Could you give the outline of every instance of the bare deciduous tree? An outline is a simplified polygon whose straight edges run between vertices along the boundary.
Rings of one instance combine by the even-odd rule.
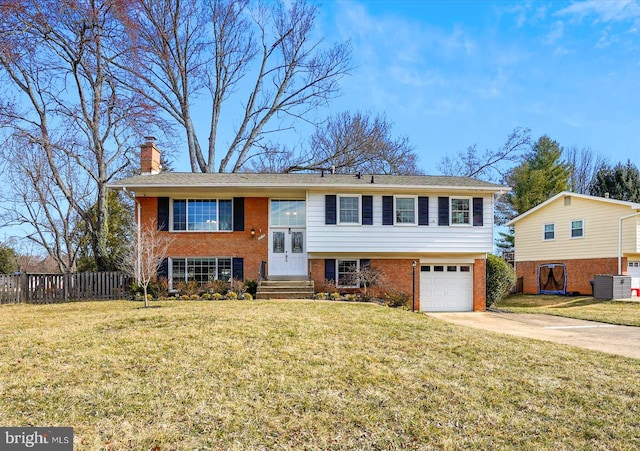
[[[23,165],[25,183],[30,184],[31,201],[39,202],[40,211],[29,212],[21,217],[35,228],[40,243],[70,238],[57,235],[71,233],[51,226],[60,218],[76,215],[86,223],[91,235],[91,246],[100,270],[106,269],[104,244],[108,230],[106,196],[106,185],[128,165],[133,140],[138,140],[154,119],[152,108],[139,95],[120,89],[112,62],[116,55],[116,42],[122,51],[125,36],[120,14],[122,2],[115,0],[98,0],[87,2],[68,0],[15,0],[0,4],[0,77],[2,81],[0,107],[0,124],[14,154],[2,156],[28,160],[37,153],[38,174],[29,174],[27,166]],[[39,220],[55,201],[59,218],[47,218],[43,223]],[[58,243],[47,248],[56,256]],[[50,184],[50,193],[42,189],[43,183]],[[95,214],[87,213],[95,205]],[[73,251],[66,249],[69,258]]]
[[[589,194],[590,189],[590,185],[599,169],[608,162],[605,157],[589,148],[578,149],[577,147],[574,146],[563,149],[563,155],[564,159],[571,167],[571,173],[569,181],[570,189],[574,192],[582,194]]]
[[[333,169],[338,173],[362,172],[376,174],[416,175],[422,173],[417,164],[418,158],[407,136],[391,137],[392,124],[379,114],[374,117],[367,113],[356,113],[344,112],[329,118],[322,126],[318,127],[310,139],[308,151],[298,155],[287,149],[280,151],[274,148],[268,149],[258,155],[252,167],[255,172],[282,172],[287,173],[322,169],[326,170]]]
[[[26,227],[29,231],[26,236],[28,240],[42,247],[56,263],[59,271],[63,273],[72,272],[75,268],[78,252],[78,215],[56,183],[49,168],[46,157],[38,151],[38,147],[22,140],[14,140],[4,150],[8,188],[2,197],[4,211],[1,216],[8,223],[19,226]],[[62,156],[58,155],[59,176],[63,178],[77,202],[82,204],[89,195],[89,186],[80,184],[73,164],[61,165]]]
[[[518,127],[514,129],[507,139],[504,145],[495,150],[486,149],[483,153],[477,149],[477,145],[469,146],[466,151],[460,152],[451,157],[444,157],[438,165],[438,170],[444,175],[473,177],[490,181],[499,181],[513,165],[521,160],[525,149],[528,149],[531,143],[530,130]]]
[[[132,91],[144,95],[148,101],[166,112],[169,117],[185,131],[192,172],[215,172],[216,158],[220,159],[218,171],[240,172],[249,157],[264,144],[265,137],[279,131],[292,128],[297,120],[310,120],[310,112],[337,94],[339,89],[338,81],[349,71],[350,47],[344,43],[326,46],[322,38],[316,37],[314,27],[318,8],[301,0],[290,2],[250,2],[246,0],[138,0],[129,4],[128,25],[137,50],[134,54],[123,52],[119,61],[120,67],[130,72],[124,79]],[[208,103],[208,146],[200,143],[196,129],[194,102],[206,96]],[[219,152],[219,134],[223,114],[229,119],[237,117],[231,142]],[[233,109],[238,105],[243,106],[240,112]]]
[[[153,218],[148,221],[139,225],[130,248],[123,259],[120,266],[122,270],[133,277],[138,285],[143,288],[144,302],[144,308],[148,307],[148,301],[147,297],[149,284],[157,275],[159,269],[164,259],[168,255],[168,251],[174,238],[170,234],[158,231],[157,221]]]

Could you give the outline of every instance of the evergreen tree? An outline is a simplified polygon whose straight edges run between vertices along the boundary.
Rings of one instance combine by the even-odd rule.
[[[629,159],[626,164],[619,163],[613,168],[607,164],[602,164],[596,173],[591,182],[589,190],[590,195],[604,197],[608,193],[609,197],[614,199],[633,202],[640,202],[640,173],[636,166]]]
[[[562,149],[555,140],[543,135],[532,147],[531,151],[526,154],[523,162],[511,170],[506,176],[504,182],[513,189],[503,196],[497,204],[498,215],[498,222],[503,223],[533,208],[558,193],[569,189],[569,185],[571,173],[571,166],[562,160]],[[498,247],[504,251],[509,251],[513,249],[513,237],[511,233],[501,233],[501,240],[497,243]]]
[[[5,244],[0,244],[0,274],[12,274],[18,270],[18,256],[14,249]]]

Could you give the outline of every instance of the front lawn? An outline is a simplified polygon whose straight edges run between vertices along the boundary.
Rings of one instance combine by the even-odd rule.
[[[505,336],[449,324],[423,315],[369,304],[303,301],[152,302],[158,308],[140,309],[140,303],[120,302],[0,306],[0,425],[74,426],[76,450],[311,449],[634,449],[640,442],[640,361],[546,342]]]
[[[575,297],[552,295],[526,295],[518,294],[507,297],[494,306],[503,311],[518,313],[541,313],[602,322],[621,325],[640,326],[640,302],[608,301],[597,300],[592,297],[579,296]]]

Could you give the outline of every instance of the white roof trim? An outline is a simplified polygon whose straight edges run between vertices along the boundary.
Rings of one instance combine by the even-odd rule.
[[[506,223],[505,226],[510,226],[531,214],[541,209],[560,198],[567,197],[574,197],[584,199],[620,205],[627,206],[631,209],[640,210],[640,204],[631,202],[607,198],[576,193],[568,191],[564,191],[557,194],[540,204]]]

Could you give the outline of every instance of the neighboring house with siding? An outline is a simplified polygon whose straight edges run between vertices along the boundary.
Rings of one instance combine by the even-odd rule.
[[[257,279],[261,267],[266,266],[266,277],[270,279],[311,279],[319,286],[332,279],[341,291],[355,288],[352,274],[369,266],[383,273],[391,288],[415,297],[417,309],[434,311],[460,311],[485,310],[486,254],[493,250],[494,198],[509,188],[469,178],[436,176],[342,175],[325,172],[297,174],[217,173],[159,173],[159,152],[152,141],[142,146],[142,174],[113,183],[110,187],[135,193],[143,223],[152,218],[157,219],[160,229],[175,236],[167,259],[161,271],[173,288],[181,281],[192,278],[202,282],[215,278]]]
[[[538,268],[542,265],[564,264],[566,269],[566,291],[584,294],[592,294],[591,282],[596,274],[618,274],[618,266],[620,262],[622,274],[632,276],[632,287],[640,287],[640,214],[640,204],[612,199],[566,192],[562,192],[510,221],[507,225],[514,228],[515,240],[515,265],[517,277],[522,279],[523,292],[531,294],[539,292]],[[620,237],[621,253],[618,252]]]

